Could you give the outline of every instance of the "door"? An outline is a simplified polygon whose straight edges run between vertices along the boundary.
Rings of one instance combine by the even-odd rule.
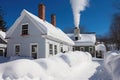
[[[4,56],[3,50],[0,50],[0,56]]]
[[[32,58],[37,59],[38,49],[38,45],[36,44],[32,44],[31,47],[31,54]]]

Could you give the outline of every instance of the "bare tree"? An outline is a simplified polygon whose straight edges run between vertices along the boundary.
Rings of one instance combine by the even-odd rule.
[[[116,44],[116,47],[119,51],[120,49],[120,14],[118,13],[119,14],[115,14],[113,17],[112,24],[110,28],[110,32],[111,38],[113,43]]]
[[[0,6],[0,29],[3,29],[1,30],[6,31],[7,30],[6,23],[4,20],[4,12]]]

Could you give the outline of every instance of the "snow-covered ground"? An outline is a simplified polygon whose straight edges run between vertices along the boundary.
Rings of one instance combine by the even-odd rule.
[[[5,63],[1,63],[0,66],[0,80],[89,80],[89,78],[96,72],[96,68],[100,65],[96,62],[93,62],[90,54],[86,52],[79,52],[75,51],[77,52],[70,52],[63,54],[59,54],[49,58],[43,59],[30,60],[28,59],[20,59],[12,61]]]
[[[106,53],[105,58],[106,59],[100,59],[92,58],[90,54],[86,52],[69,52],[64,54],[59,54],[49,58],[43,59],[29,60],[31,59],[21,59],[13,60],[17,58],[12,58],[12,60],[14,61],[10,61],[5,63],[1,63],[0,66],[0,80],[120,80],[119,74],[120,76],[120,71],[119,67],[120,65],[119,60],[120,62],[120,56],[119,52],[112,52]],[[7,59],[3,59],[3,61],[7,61]],[[1,56],[0,58],[2,59]]]
[[[113,52],[112,51],[108,52],[105,56],[105,61],[104,59],[105,63],[105,66],[109,73],[112,77],[113,80],[120,80],[120,52],[119,51],[115,51]]]

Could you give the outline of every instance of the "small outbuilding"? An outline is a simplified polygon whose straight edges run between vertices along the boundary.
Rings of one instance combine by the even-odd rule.
[[[96,58],[104,58],[104,54],[106,53],[106,48],[104,44],[102,43],[100,43],[95,46],[96,54]]]

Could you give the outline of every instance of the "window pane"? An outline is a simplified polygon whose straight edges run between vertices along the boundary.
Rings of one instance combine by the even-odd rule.
[[[18,44],[15,48],[15,50],[16,52],[20,52],[20,46]]]
[[[22,25],[22,29],[28,29],[28,24],[24,25]]]
[[[81,46],[80,51],[84,51],[85,49],[86,48],[82,47]]]
[[[61,52],[63,52],[63,47],[61,47]]]
[[[28,35],[28,24],[24,25],[22,25],[22,35]]]
[[[15,48],[15,54],[17,54],[17,56],[20,52],[20,45],[16,45]]]
[[[32,45],[32,52],[35,52],[36,54],[37,50],[37,45]]]
[[[53,56],[53,45],[51,44],[49,44],[49,54],[52,54]]]
[[[36,45],[31,45],[31,52],[32,58],[36,59],[37,57],[38,49],[38,45],[34,44]]]
[[[57,54],[57,45],[55,45],[54,48],[54,53]]]

